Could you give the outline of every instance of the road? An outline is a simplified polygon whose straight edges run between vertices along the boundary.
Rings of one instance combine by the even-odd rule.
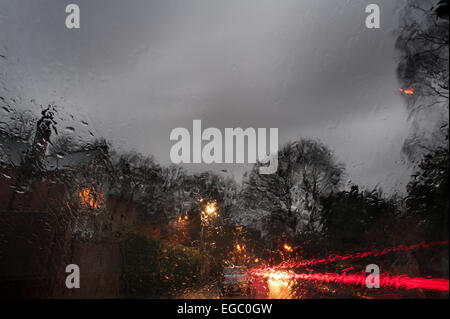
[[[281,281],[265,281],[259,278],[254,278],[252,281],[252,291],[251,295],[239,294],[239,293],[231,295],[223,295],[220,290],[218,281],[211,282],[203,286],[191,289],[188,289],[177,298],[184,299],[260,299],[289,299],[293,298],[292,284]]]

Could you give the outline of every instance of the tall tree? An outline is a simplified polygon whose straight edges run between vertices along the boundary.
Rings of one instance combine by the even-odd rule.
[[[409,0],[401,13],[401,24],[396,45],[401,54],[397,72],[402,90],[412,88],[405,94],[408,110],[413,121],[414,131],[405,142],[403,150],[411,161],[415,161],[419,159],[432,148],[439,144],[445,143],[445,137],[448,130],[449,92],[449,34],[448,1],[429,0],[425,1]],[[429,129],[431,121],[434,128]]]
[[[264,218],[262,234],[272,243],[282,236],[292,237],[299,232],[317,229],[319,225],[320,201],[321,196],[338,190],[340,185],[344,170],[343,166],[337,162],[332,152],[324,145],[319,142],[309,139],[303,139],[296,142],[286,144],[278,153],[279,163],[277,173],[266,175],[259,174],[259,164],[255,165],[245,183],[242,193],[247,212]]]

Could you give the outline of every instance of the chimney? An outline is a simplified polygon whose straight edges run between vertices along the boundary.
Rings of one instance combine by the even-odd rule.
[[[50,143],[51,129],[53,128],[57,134],[55,126],[56,122],[53,120],[54,116],[54,111],[50,110],[50,106],[41,112],[42,116],[40,120],[37,122],[35,135],[28,158],[30,164],[35,167],[41,167],[46,151],[49,141]]]

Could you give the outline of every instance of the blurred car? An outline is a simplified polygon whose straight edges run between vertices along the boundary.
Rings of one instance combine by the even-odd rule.
[[[251,277],[248,272],[246,266],[234,266],[230,267],[224,267],[222,275],[220,282],[221,291],[223,295],[241,294],[243,295],[250,296],[252,291],[251,286]]]

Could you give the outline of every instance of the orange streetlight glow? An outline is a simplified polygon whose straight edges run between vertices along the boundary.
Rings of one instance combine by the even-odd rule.
[[[210,204],[209,202],[201,213],[201,217],[202,223],[207,223],[212,219],[218,216],[218,215],[215,202],[211,202]]]
[[[408,95],[410,95],[414,94],[414,89],[411,87],[409,87],[406,89],[399,88],[399,91],[404,93]]]

